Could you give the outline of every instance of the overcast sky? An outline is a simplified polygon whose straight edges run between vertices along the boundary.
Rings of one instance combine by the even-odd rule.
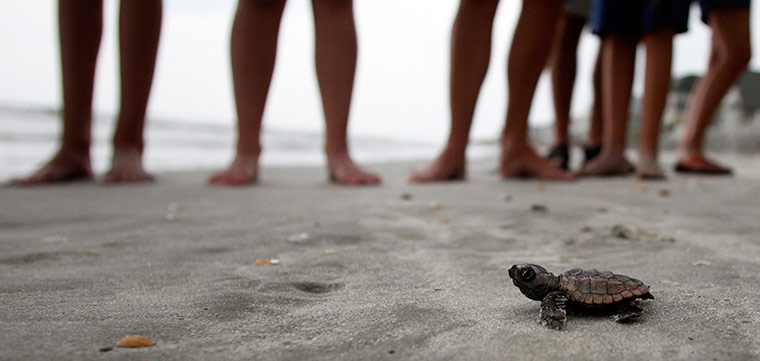
[[[360,61],[352,117],[352,133],[418,140],[442,141],[448,129],[448,101],[447,97],[449,36],[458,0],[356,0],[356,13],[360,39]],[[231,0],[165,0],[165,16],[157,73],[148,117],[191,122],[211,122],[234,124],[234,117],[228,54],[229,32],[236,2]],[[12,105],[60,107],[60,77],[57,37],[56,2],[48,0],[0,1],[0,105]],[[309,0],[289,0],[283,20],[277,68],[266,115],[266,127],[313,131],[322,129],[321,112],[313,66],[313,22]],[[506,104],[506,54],[519,10],[519,1],[504,0],[500,7],[495,28],[493,60],[481,97],[473,133],[478,138],[494,138],[502,126]],[[110,115],[116,112],[118,95],[118,56],[116,26],[118,1],[106,0],[105,5],[105,28],[98,67],[95,107],[100,114]],[[698,12],[692,14],[691,33],[677,37],[674,73],[678,75],[704,71],[709,44],[709,29],[699,22]],[[581,63],[573,110],[576,115],[585,114],[590,102],[590,76],[597,45],[596,37],[584,35],[580,50]],[[545,123],[552,118],[549,88],[545,79],[539,90],[531,117],[535,123]],[[752,67],[760,68],[758,57],[754,57]],[[753,10],[753,19],[758,19],[758,12]]]

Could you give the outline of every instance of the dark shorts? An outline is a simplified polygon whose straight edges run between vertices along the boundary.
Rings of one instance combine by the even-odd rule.
[[[683,23],[684,17],[684,4],[687,10],[691,0],[595,0],[592,8],[591,21],[593,33],[603,37],[609,35],[619,35],[637,37],[650,33],[668,29],[672,29],[676,32],[681,32],[686,30]],[[689,21],[686,15],[685,20]]]

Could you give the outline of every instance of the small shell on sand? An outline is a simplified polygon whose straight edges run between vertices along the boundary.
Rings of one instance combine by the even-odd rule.
[[[709,266],[711,263],[707,261],[701,260],[694,263],[694,266]]]
[[[277,259],[260,259],[255,261],[256,265],[279,265],[280,261]]]
[[[156,345],[156,342],[146,338],[138,336],[127,336],[120,340],[117,344],[118,347],[136,348],[143,347],[148,347]]]
[[[300,233],[292,235],[288,238],[288,242],[299,243],[309,240],[310,236],[308,233]]]
[[[434,211],[438,211],[443,209],[443,206],[436,202],[433,202],[429,203],[429,208]]]

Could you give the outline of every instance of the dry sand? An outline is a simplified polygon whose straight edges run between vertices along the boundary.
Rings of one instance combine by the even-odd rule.
[[[228,359],[339,360],[463,360],[760,360],[760,177],[751,172],[732,178],[696,178],[673,176],[666,182],[641,184],[633,179],[585,180],[571,184],[499,181],[488,161],[473,165],[468,183],[416,186],[403,182],[414,163],[377,166],[387,183],[379,188],[349,189],[325,184],[323,169],[264,169],[261,185],[242,189],[216,189],[203,186],[205,173],[165,174],[154,185],[109,187],[77,184],[31,190],[1,189],[0,202],[0,360],[89,359],[224,360]],[[539,304],[523,297],[507,278],[508,266],[524,262],[540,263],[556,273],[574,267],[597,268],[630,275],[650,283],[655,300],[642,302],[647,314],[637,324],[621,325],[604,316],[570,316],[565,332],[546,330],[537,321]],[[155,339],[156,347],[102,351],[129,334]],[[256,265],[257,260],[279,259],[279,265]],[[744,164],[760,170],[760,160],[749,160]]]

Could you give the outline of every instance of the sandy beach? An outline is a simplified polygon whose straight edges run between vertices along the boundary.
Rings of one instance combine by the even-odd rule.
[[[260,185],[242,189],[216,189],[203,185],[207,173],[164,173],[152,185],[107,187],[83,183],[29,190],[5,188],[0,191],[0,354],[2,360],[90,359],[221,360],[253,359],[282,360],[760,360],[760,307],[757,300],[760,295],[760,159],[745,157],[743,165],[750,170],[732,178],[697,178],[672,175],[668,182],[640,183],[634,179],[584,180],[567,185],[534,181],[503,182],[495,174],[493,160],[472,163],[469,183],[411,186],[403,180],[420,163],[399,163],[371,166],[387,179],[382,188],[350,189],[327,185],[323,168],[264,168]],[[634,276],[649,284],[656,299],[640,303],[647,312],[638,323],[621,325],[604,316],[570,315],[566,331],[547,330],[536,321],[540,304],[526,298],[511,284],[506,271],[513,263],[538,262],[557,274],[573,267],[596,268]],[[139,349],[111,348],[126,335],[141,335],[157,342],[156,346]],[[278,260],[278,265],[258,265],[256,260]]]

